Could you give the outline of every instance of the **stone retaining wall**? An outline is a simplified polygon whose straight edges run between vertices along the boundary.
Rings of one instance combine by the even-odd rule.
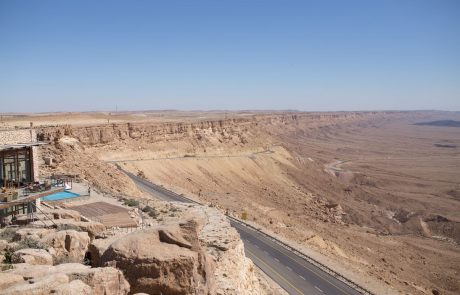
[[[0,130],[0,145],[23,143],[24,143],[36,141],[36,131],[33,129],[12,129],[10,130]]]

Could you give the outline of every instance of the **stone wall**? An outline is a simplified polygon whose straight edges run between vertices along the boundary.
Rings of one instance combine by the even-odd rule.
[[[0,145],[23,143],[24,143],[36,141],[36,133],[34,129],[12,129],[10,130],[0,130]]]

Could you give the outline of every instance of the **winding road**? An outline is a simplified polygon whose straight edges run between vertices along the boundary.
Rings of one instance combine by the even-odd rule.
[[[328,272],[310,262],[305,258],[282,245],[275,240],[251,227],[233,218],[229,217],[231,225],[238,231],[244,243],[246,255],[252,260],[254,264],[258,267],[290,294],[321,295],[349,295],[368,294],[370,293],[361,292],[328,273]],[[157,185],[136,176],[118,167],[131,178],[140,189],[148,193],[154,197],[167,201],[194,203],[193,201]]]

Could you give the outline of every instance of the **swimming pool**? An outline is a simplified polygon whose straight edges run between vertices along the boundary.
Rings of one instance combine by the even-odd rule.
[[[61,192],[56,193],[43,197],[42,200],[45,201],[56,201],[66,199],[75,198],[80,196],[79,194],[67,191],[63,191]]]

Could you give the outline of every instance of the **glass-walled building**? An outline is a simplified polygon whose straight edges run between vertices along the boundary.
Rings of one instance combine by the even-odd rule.
[[[34,181],[33,156],[32,146],[23,145],[25,146],[10,146],[0,147],[0,187],[23,187]]]

